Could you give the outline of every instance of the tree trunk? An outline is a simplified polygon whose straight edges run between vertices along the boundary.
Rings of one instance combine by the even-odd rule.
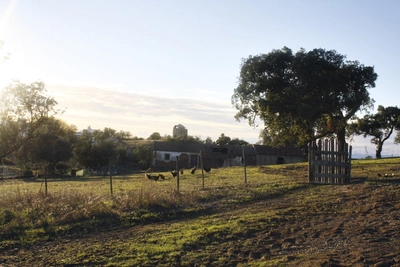
[[[382,147],[383,145],[384,144],[380,143],[377,145],[376,154],[376,158],[379,159],[381,158]]]
[[[336,136],[337,134],[338,144],[341,146],[337,148],[339,152],[344,152],[345,144],[346,140],[345,138],[346,130],[344,126],[343,128],[339,128],[337,131]]]

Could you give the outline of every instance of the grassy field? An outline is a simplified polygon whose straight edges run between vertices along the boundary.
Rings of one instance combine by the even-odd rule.
[[[255,199],[259,196],[271,195],[276,193],[280,194],[294,187],[299,186],[306,181],[305,172],[298,176],[285,176],[286,169],[279,166],[255,167],[247,168],[246,175],[247,185],[245,181],[243,168],[239,167],[216,169],[205,175],[204,188],[201,171],[192,175],[188,172],[180,177],[178,192],[177,180],[169,173],[161,173],[167,178],[162,181],[150,181],[142,174],[118,177],[114,176],[112,180],[113,196],[110,191],[110,180],[109,176],[97,177],[80,177],[64,179],[48,179],[48,194],[45,195],[44,181],[40,179],[11,179],[0,182],[0,221],[2,225],[8,232],[12,233],[16,231],[19,236],[24,235],[24,230],[30,230],[47,228],[45,232],[51,235],[51,231],[57,232],[72,228],[77,224],[107,223],[124,224],[139,221],[162,220],[164,216],[179,216],[183,213],[192,213],[206,208],[216,201],[224,203],[237,203]],[[303,163],[294,168],[304,169]],[[269,175],[268,170],[272,170],[275,174]]]
[[[313,185],[307,184],[307,163],[282,165],[247,167],[246,184],[242,167],[214,169],[204,177],[204,188],[200,171],[192,175],[187,170],[181,177],[178,192],[176,179],[169,173],[162,173],[167,178],[162,181],[149,181],[143,174],[113,177],[113,195],[110,194],[110,177],[83,177],[48,180],[48,195],[44,194],[44,183],[42,179],[29,180],[12,179],[0,181],[0,265],[9,266],[279,266],[342,266],[354,256],[354,263],[347,266],[365,266],[373,262],[395,262],[399,255],[393,255],[382,258],[360,249],[360,254],[338,253],[349,245],[347,230],[360,231],[358,237],[370,234],[363,225],[369,220],[381,219],[378,210],[393,207],[392,221],[382,226],[390,237],[388,241],[393,251],[400,251],[400,240],[392,231],[399,231],[396,217],[400,172],[400,158],[375,160],[353,160],[352,183],[348,185]],[[359,219],[360,229],[353,225]],[[364,236],[364,242],[375,242]],[[340,235],[344,240],[336,240]],[[331,253],[321,253],[328,249]]]

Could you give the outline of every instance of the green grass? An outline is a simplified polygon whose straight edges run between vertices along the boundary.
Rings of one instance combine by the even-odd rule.
[[[205,174],[204,189],[200,172],[193,175],[188,173],[181,176],[179,191],[175,180],[170,173],[162,173],[168,178],[164,181],[149,181],[143,174],[113,177],[113,195],[110,194],[109,177],[86,177],[70,178],[66,180],[52,179],[48,180],[48,194],[44,195],[44,184],[42,180],[19,180],[13,179],[0,181],[0,249],[7,249],[76,234],[102,233],[111,229],[133,227],[137,225],[150,226],[128,240],[114,240],[110,243],[92,241],[89,247],[75,245],[54,257],[53,265],[84,264],[111,266],[139,266],[163,264],[167,266],[176,263],[190,265],[207,259],[222,266],[229,263],[230,256],[238,246],[246,247],[255,240],[247,239],[252,233],[274,228],[282,221],[301,219],[311,216],[306,208],[300,213],[293,213],[291,208],[272,209],[267,212],[257,213],[257,207],[251,205],[257,201],[281,197],[286,199],[295,198],[299,205],[312,206],[313,214],[326,214],[334,212],[344,212],[352,207],[323,205],[326,200],[321,198],[332,186],[309,185],[307,175],[307,163],[297,164],[247,167],[247,185],[244,179],[243,168],[237,167],[214,169],[209,174]],[[400,173],[400,159],[384,159],[380,160],[352,160],[352,177],[354,181],[360,180],[372,184],[397,181]],[[268,255],[259,255],[265,261],[243,266],[277,266],[286,262],[286,257],[268,258]],[[220,218],[218,209],[229,209],[238,205],[250,207],[239,213],[225,214]],[[217,245],[220,251],[222,243],[222,252],[215,258],[210,256]],[[377,177],[378,173],[394,173],[393,177]],[[155,222],[163,222],[163,225],[151,226]],[[103,251],[100,257],[98,251]]]
[[[163,181],[150,181],[141,174],[129,176],[113,176],[113,195],[110,194],[110,177],[81,177],[65,179],[48,179],[48,195],[44,194],[44,181],[40,179],[34,180],[27,180],[13,179],[2,181],[0,188],[0,229],[4,240],[13,240],[24,244],[39,240],[46,239],[52,236],[72,231],[96,231],[103,228],[110,228],[120,226],[131,226],[138,223],[145,223],[193,216],[209,208],[215,202],[222,203],[226,205],[234,205],[278,194],[282,194],[302,185],[305,181],[304,177],[296,178],[286,176],[279,172],[284,166],[266,167],[247,167],[247,185],[244,179],[243,168],[239,167],[213,169],[210,174],[205,174],[204,187],[201,172],[192,175],[188,173],[181,176],[179,190],[176,181],[170,173],[162,173],[168,178]],[[268,168],[277,173],[272,174],[265,172]]]

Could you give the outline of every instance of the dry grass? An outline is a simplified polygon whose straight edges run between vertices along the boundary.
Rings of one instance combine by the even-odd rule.
[[[142,174],[130,176],[120,176],[113,177],[113,195],[110,194],[110,177],[81,177],[65,179],[53,179],[48,181],[48,195],[44,194],[44,180],[21,180],[13,179],[0,181],[0,234],[3,240],[26,243],[60,234],[81,231],[88,232],[122,226],[130,226],[134,224],[152,222],[190,216],[211,208],[233,205],[274,197],[294,192],[307,187],[307,163],[299,164],[247,167],[246,184],[242,167],[214,169],[209,174],[205,174],[204,187],[201,172],[192,175],[188,172],[181,177],[178,191],[177,182],[170,173],[162,173],[167,179],[163,181],[150,181]],[[400,174],[399,159],[385,159],[383,160],[361,160],[353,161],[352,174],[354,178],[373,183],[387,179],[376,174],[394,173],[393,181]]]
[[[201,173],[181,175],[178,192],[177,181],[168,173],[162,173],[168,178],[163,181],[150,181],[141,174],[131,176],[113,177],[113,195],[110,194],[110,177],[96,177],[60,179],[48,179],[48,194],[44,194],[44,181],[40,179],[36,180],[21,180],[13,179],[1,181],[0,192],[0,227],[2,238],[22,240],[27,243],[36,238],[42,239],[60,233],[81,230],[90,231],[122,225],[129,225],[151,221],[157,221],[198,212],[214,205],[215,201],[228,204],[233,204],[245,201],[249,201],[288,190],[293,187],[298,186],[298,182],[304,182],[303,177],[290,177],[284,176],[288,170],[283,168],[278,170],[268,167],[253,167],[247,168],[247,185],[244,179],[243,168],[235,167],[215,170],[205,175],[204,186]],[[30,238],[25,237],[29,234]]]
[[[109,177],[92,177],[49,181],[49,194],[45,196],[42,180],[16,180],[0,181],[0,250],[5,256],[0,258],[0,264],[22,266],[215,266],[275,266],[282,264],[289,266],[323,266],[333,263],[345,263],[357,260],[358,267],[373,261],[376,255],[383,255],[379,249],[387,244],[383,250],[389,251],[380,261],[390,259],[392,251],[398,251],[398,190],[399,178],[396,174],[400,164],[400,159],[362,160],[353,161],[352,173],[353,183],[349,185],[331,186],[308,185],[307,180],[307,163],[299,164],[247,167],[247,184],[244,183],[243,168],[229,168],[214,170],[207,174],[203,185],[200,173],[182,175],[178,192],[176,180],[167,173],[162,173],[168,178],[164,181],[150,181],[142,175],[113,178],[114,195],[110,195]],[[353,259],[343,244],[351,241],[351,254],[355,250],[364,255],[364,259]],[[390,171],[396,175],[388,177],[377,176]],[[391,242],[374,244],[379,241],[377,237]],[[43,248],[45,253],[36,253]]]

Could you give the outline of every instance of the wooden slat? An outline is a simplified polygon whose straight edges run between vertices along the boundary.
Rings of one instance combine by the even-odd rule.
[[[309,183],[350,183],[351,163],[351,157],[352,147],[346,143],[342,146],[340,143],[333,139],[327,139],[323,140],[318,140],[309,144]],[[341,147],[345,148],[345,152],[340,152],[337,150]]]
[[[333,167],[346,167],[350,164],[347,162],[332,162],[328,161],[330,162],[316,160],[315,162],[314,160],[314,165],[318,166],[322,166],[324,167],[328,166]]]
[[[341,174],[337,174],[321,173],[315,173],[314,176],[317,177],[334,178],[339,178],[348,177],[345,175]]]

